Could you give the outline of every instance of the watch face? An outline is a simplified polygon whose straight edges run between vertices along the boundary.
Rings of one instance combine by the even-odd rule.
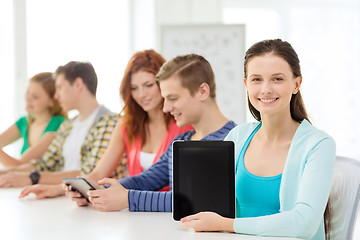
[[[30,175],[30,178],[32,182],[32,184],[37,184],[39,181],[40,177],[40,173],[37,171],[32,171]]]

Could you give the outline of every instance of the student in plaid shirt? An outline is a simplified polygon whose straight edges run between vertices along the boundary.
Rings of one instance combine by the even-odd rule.
[[[51,184],[56,184],[61,183],[61,179],[65,177],[75,177],[81,174],[88,174],[95,167],[108,145],[111,134],[118,120],[118,115],[111,112],[103,106],[98,104],[96,97],[97,81],[97,76],[93,67],[90,63],[72,61],[63,66],[58,67],[55,73],[56,81],[56,92],[55,97],[66,112],[75,109],[79,112],[77,117],[63,123],[58,130],[54,139],[47,150],[40,159],[33,160],[28,164],[15,168],[9,169],[0,175],[0,187],[19,187],[38,183]],[[111,177],[116,177],[120,178],[126,176],[126,162],[124,158],[116,168]]]
[[[124,101],[124,105],[121,116],[121,121],[118,121],[112,134],[109,145],[104,154],[96,166],[87,177],[95,180],[99,180],[109,176],[118,162],[126,152],[127,168],[128,176],[133,176],[138,174],[150,167],[166,151],[168,146],[176,136],[191,129],[190,125],[181,128],[177,126],[175,121],[170,113],[165,113],[162,111],[163,103],[159,87],[156,83],[155,75],[166,60],[158,53],[151,49],[136,52],[130,59],[124,73],[120,88],[120,95]],[[48,185],[38,184],[25,187],[20,196],[24,197],[31,193],[37,194],[38,198],[46,197],[49,198],[56,197],[66,193],[61,184],[57,185]],[[163,190],[164,191],[169,190],[167,185]]]

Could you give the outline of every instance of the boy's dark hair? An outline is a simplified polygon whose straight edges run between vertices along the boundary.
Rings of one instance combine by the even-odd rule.
[[[71,61],[65,65],[61,66],[60,66],[56,69],[55,74],[57,76],[60,74],[64,74],[66,80],[67,80],[71,83],[69,84],[73,84],[76,78],[81,78],[86,86],[90,93],[96,96],[97,82],[97,76],[95,71],[91,63],[87,62]]]

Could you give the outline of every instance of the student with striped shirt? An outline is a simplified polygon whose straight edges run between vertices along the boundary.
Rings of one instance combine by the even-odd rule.
[[[198,55],[192,54],[176,57],[163,65],[156,77],[161,89],[161,93],[165,100],[163,110],[172,114],[179,127],[190,124],[195,128],[178,136],[175,140],[222,140],[235,125],[234,121],[229,121],[221,112],[218,107],[216,101],[214,74],[210,65],[207,60]],[[153,166],[139,175],[119,180],[105,178],[97,182],[101,185],[107,185],[107,188],[97,185],[98,190],[88,191],[90,204],[76,192],[72,192],[66,185],[62,185],[66,191],[67,196],[71,197],[79,206],[90,205],[101,211],[113,211],[127,208],[131,211],[172,211],[172,192],[157,192],[169,183],[172,188],[171,174],[172,170],[172,144],[168,149]]]

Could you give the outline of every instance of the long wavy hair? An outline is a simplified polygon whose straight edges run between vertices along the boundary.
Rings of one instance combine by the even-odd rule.
[[[30,82],[35,82],[41,84],[42,87],[48,95],[53,101],[53,105],[54,106],[50,107],[50,112],[52,116],[58,115],[67,118],[67,114],[61,107],[59,103],[55,98],[54,100],[55,90],[55,81],[53,73],[49,72],[44,72],[34,75],[30,80]],[[34,120],[29,114],[28,117],[28,123],[30,124]]]
[[[151,49],[137,52],[132,56],[127,65],[120,87],[120,96],[123,98],[124,106],[120,114],[123,127],[124,127],[128,140],[129,144],[132,145],[135,141],[136,137],[139,136],[142,140],[142,145],[145,144],[147,139],[146,132],[148,125],[148,115],[146,111],[144,111],[142,107],[136,103],[131,94],[131,75],[140,71],[145,71],[154,74],[155,77],[160,68],[166,60],[158,53]],[[166,127],[168,128],[173,119],[170,113],[164,113],[164,119]]]
[[[290,66],[294,77],[302,77],[301,73],[300,62],[297,54],[291,45],[287,42],[280,39],[276,39],[272,40],[266,40],[256,43],[250,47],[247,51],[245,55],[244,68],[244,75],[247,79],[247,66],[249,61],[254,57],[263,55],[268,54],[272,54],[280,57],[284,59]],[[291,116],[295,121],[300,122],[304,119],[308,120],[310,122],[307,114],[301,94],[300,90],[295,94],[293,94],[290,103],[290,110]],[[248,98],[248,103],[249,109],[254,118],[259,121],[261,120],[261,116],[259,111],[250,103],[249,96]]]

